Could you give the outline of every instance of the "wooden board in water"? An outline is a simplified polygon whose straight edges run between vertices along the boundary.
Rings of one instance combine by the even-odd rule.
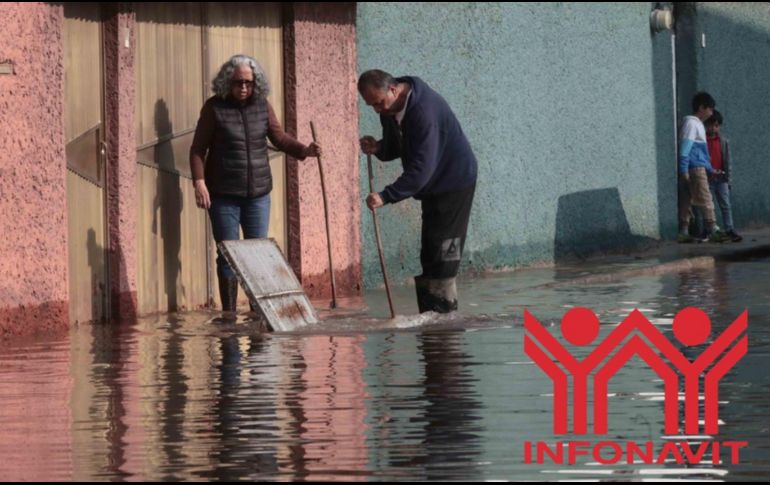
[[[219,243],[220,250],[231,266],[250,299],[255,302],[258,310],[271,328],[276,331],[293,331],[319,322],[314,309],[294,273],[275,242],[270,239],[252,239],[248,240],[226,241]]]

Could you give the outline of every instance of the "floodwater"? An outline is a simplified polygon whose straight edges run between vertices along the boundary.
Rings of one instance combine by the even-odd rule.
[[[387,322],[384,291],[368,293],[369,314],[323,312],[328,320],[313,332],[263,335],[242,316],[236,324],[217,323],[214,313],[191,313],[140,320],[133,326],[79,326],[64,340],[4,347],[0,352],[0,474],[6,481],[27,480],[421,480],[643,480],[647,479],[740,480],[765,478],[770,470],[770,374],[767,370],[770,320],[770,259],[718,265],[712,269],[634,279],[619,283],[522,290],[521,280],[549,280],[572,276],[548,270],[521,272],[461,282],[462,312],[451,316],[416,316],[411,288],[396,290],[398,313],[413,315]],[[524,464],[524,442],[557,441],[553,433],[552,381],[523,353],[523,310],[527,308],[556,335],[562,314],[574,306],[589,306],[599,314],[603,336],[637,307],[671,339],[673,315],[686,306],[702,307],[712,318],[714,337],[745,309],[749,310],[749,354],[720,382],[720,436],[692,437],[688,440],[748,441],[737,464],[684,466],[669,462],[659,465],[598,465],[592,457],[579,457],[577,465]],[[565,440],[663,442],[663,383],[638,359],[634,359],[610,382],[609,436],[561,437]]]

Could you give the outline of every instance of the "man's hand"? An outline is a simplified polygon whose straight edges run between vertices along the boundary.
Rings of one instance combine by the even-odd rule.
[[[370,193],[367,197],[366,202],[368,207],[372,210],[374,210],[383,206],[384,206],[384,202],[381,197],[378,193]]]
[[[197,207],[205,209],[210,209],[211,205],[211,199],[204,180],[202,179],[197,179],[194,183],[196,203]]]
[[[379,151],[379,144],[375,138],[370,136],[366,136],[360,139],[360,144],[361,150],[364,154],[368,155],[372,155]]]
[[[689,173],[687,172],[683,173],[680,173],[680,180],[684,183],[689,183]]]

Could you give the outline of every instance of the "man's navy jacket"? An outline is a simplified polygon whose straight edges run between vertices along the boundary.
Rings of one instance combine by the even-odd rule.
[[[400,157],[405,171],[394,183],[386,187],[380,194],[385,203],[395,203],[410,197],[422,199],[431,195],[464,190],[475,184],[477,176],[477,161],[457,119],[445,100],[418,77],[401,77],[396,81],[410,83],[412,90],[400,129],[394,115],[381,115],[380,119],[383,129],[383,137],[379,151],[375,154],[380,160],[389,161]]]

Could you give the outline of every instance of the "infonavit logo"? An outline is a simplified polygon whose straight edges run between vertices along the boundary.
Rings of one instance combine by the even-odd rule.
[[[632,358],[639,357],[660,377],[664,386],[664,432],[672,436],[680,433],[679,392],[681,383],[684,388],[684,434],[695,435],[700,432],[700,399],[704,402],[703,432],[713,436],[719,433],[719,382],[746,353],[748,348],[747,328],[749,314],[745,311],[692,362],[640,312],[635,309],[621,324],[616,327],[582,360],[578,360],[529,312],[525,311],[525,352],[553,381],[554,434],[568,434],[568,396],[572,382],[572,434],[583,435],[588,433],[588,404],[589,380],[593,376],[593,434],[603,435],[608,433],[608,385],[615,374]],[[582,441],[559,442],[553,446],[543,442],[525,442],[525,463],[543,464],[547,455],[556,464],[563,464],[565,448],[567,452],[567,463],[574,464],[578,456],[591,454],[599,464],[615,464],[624,459],[626,463],[662,464],[670,457],[680,464],[700,464],[707,451],[711,452],[712,464],[720,463],[727,447],[732,464],[738,463],[740,448],[747,446],[747,442],[702,441],[694,451],[685,439],[677,441],[667,441],[655,457],[653,443],[602,441],[591,448],[590,443]],[[680,344],[689,347],[705,344],[711,334],[711,321],[704,312],[696,308],[686,308],[676,315],[673,322],[673,334]],[[574,308],[565,314],[561,322],[562,335],[567,342],[576,346],[586,346],[593,343],[599,335],[599,320],[594,312],[586,308]]]

